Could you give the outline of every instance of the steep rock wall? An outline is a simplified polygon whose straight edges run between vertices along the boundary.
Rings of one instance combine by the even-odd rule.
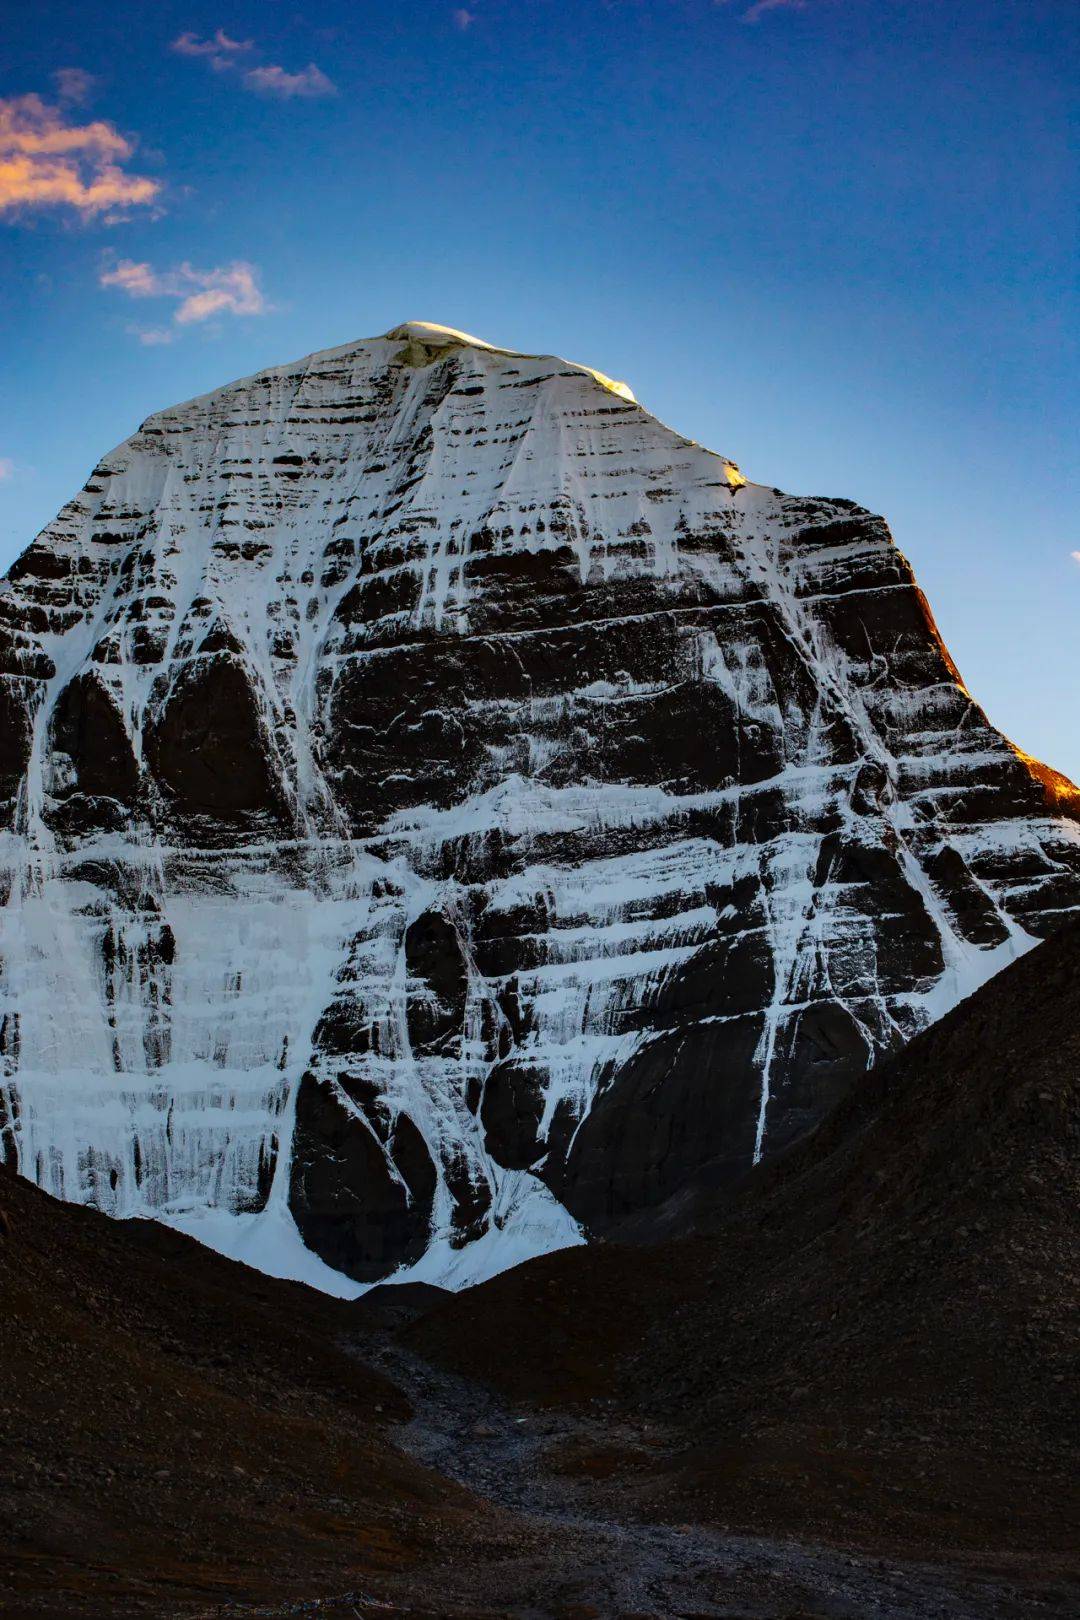
[[[154,417],[112,454],[16,564],[0,593],[0,791],[4,804],[0,930],[0,1141],[26,1174],[63,1197],[172,1220],[269,1268],[369,1282],[398,1268],[457,1284],[661,1202],[704,1164],[733,1177],[810,1126],[875,1054],[905,1040],[1080,905],[1080,837],[1075,789],[1003,740],[965,690],[885,523],[847,501],[798,499],[746,481],[732,464],[668,430],[601,374],[416,324],[266,372]]]

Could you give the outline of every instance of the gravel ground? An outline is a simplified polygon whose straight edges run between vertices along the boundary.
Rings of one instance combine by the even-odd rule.
[[[522,1520],[522,1553],[483,1566],[448,1549],[443,1566],[400,1582],[386,1581],[378,1599],[361,1591],[313,1604],[256,1612],[321,1616],[328,1620],[385,1615],[507,1617],[522,1620],[805,1620],[932,1620],[1014,1620],[1034,1616],[1073,1616],[1080,1608],[1080,1587],[1027,1589],[967,1571],[904,1563],[722,1532],[695,1525],[662,1525],[635,1520],[619,1480],[571,1477],[551,1465],[564,1448],[663,1456],[666,1437],[660,1430],[631,1427],[610,1417],[511,1407],[479,1384],[439,1369],[394,1345],[376,1356],[375,1365],[411,1394],[415,1416],[397,1432],[406,1453]]]

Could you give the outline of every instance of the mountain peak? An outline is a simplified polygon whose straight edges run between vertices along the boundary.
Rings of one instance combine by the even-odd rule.
[[[874,1056],[916,1033],[1080,905],[1080,827],[1065,814],[1069,792],[1016,754],[963,690],[911,573],[881,520],[851,502],[795,497],[757,483],[666,427],[590,368],[494,348],[443,326],[411,321],[387,334],[268,370],[153,417],[102,463],[0,584],[0,1071],[0,1151],[56,1195],[174,1222],[255,1264],[348,1291],[400,1269],[455,1287],[658,1207],[700,1172],[731,1179],[808,1129]]]
[[[423,321],[409,321],[390,329],[384,336],[389,341],[400,341],[424,351],[438,352],[455,348],[470,348],[501,356],[535,359],[542,356],[497,346],[453,328]],[[626,383],[612,378],[593,367],[576,362],[562,360],[558,363],[590,376],[606,390],[630,403],[637,403],[634,393]]]
[[[435,348],[468,347],[506,353],[511,351],[498,350],[490,343],[464,332],[445,325],[424,321],[407,321],[392,328],[383,335],[389,341],[416,341]]]

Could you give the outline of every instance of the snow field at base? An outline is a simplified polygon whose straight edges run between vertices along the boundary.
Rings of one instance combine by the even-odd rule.
[[[453,1290],[474,1286],[531,1259],[585,1242],[579,1227],[543,1184],[525,1172],[503,1172],[492,1214],[497,1217],[480,1238],[463,1248],[454,1249],[445,1236],[434,1236],[424,1256],[412,1266],[402,1266],[375,1284],[356,1282],[327,1265],[305,1245],[288,1208],[279,1202],[258,1213],[236,1214],[212,1206],[181,1215],[159,1210],[151,1216],[228,1257],[274,1277],[300,1282],[338,1298],[355,1299],[375,1286],[422,1282]]]

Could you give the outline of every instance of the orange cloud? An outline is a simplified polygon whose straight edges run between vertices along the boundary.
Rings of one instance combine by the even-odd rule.
[[[186,262],[171,271],[157,272],[149,263],[124,260],[99,275],[101,287],[117,289],[134,298],[171,298],[179,301],[173,316],[174,323],[182,326],[198,323],[220,314],[250,316],[266,314],[270,308],[259,286],[257,268],[243,260],[201,271]],[[160,329],[135,329],[143,343],[162,343],[169,339]]]
[[[0,101],[0,214],[36,207],[69,207],[86,219],[104,216],[106,224],[124,208],[150,205],[162,189],[158,181],[127,172],[124,167],[134,154],[134,144],[107,121],[97,120],[81,125],[70,123],[65,113],[33,93]]]

